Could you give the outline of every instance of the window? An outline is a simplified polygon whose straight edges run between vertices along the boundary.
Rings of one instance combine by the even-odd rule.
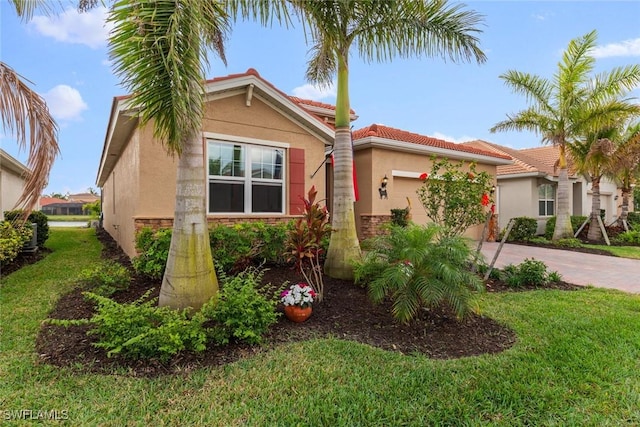
[[[539,216],[553,216],[555,213],[555,186],[548,184],[543,184],[538,187],[539,203]]]
[[[208,147],[209,209],[209,213],[284,213],[284,149],[271,147],[209,140]]]

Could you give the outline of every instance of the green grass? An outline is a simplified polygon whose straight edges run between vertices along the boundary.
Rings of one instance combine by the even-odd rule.
[[[60,294],[70,289],[80,270],[99,260],[99,246],[92,229],[54,229],[47,245],[55,251],[44,260],[2,279],[0,291],[0,324],[2,328],[0,360],[0,418],[9,417],[11,410],[62,410],[72,426],[210,425],[214,426],[369,425],[375,426],[406,425],[481,425],[610,426],[640,425],[640,296],[593,288],[573,292],[543,291],[482,295],[480,308],[487,315],[512,327],[519,337],[515,347],[501,354],[450,360],[432,360],[421,355],[402,355],[335,338],[296,343],[226,366],[192,370],[152,379],[128,377],[124,371],[110,375],[81,374],[71,369],[55,368],[40,362],[34,352],[34,342],[38,327]]]
[[[89,215],[47,215],[49,221],[73,222],[85,221],[89,221],[96,218]]]
[[[595,248],[604,250],[609,252],[614,255],[621,257],[635,259],[640,259],[640,246],[613,246],[601,245],[583,244],[584,247]]]

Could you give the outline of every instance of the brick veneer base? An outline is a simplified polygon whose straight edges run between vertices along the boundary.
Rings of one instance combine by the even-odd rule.
[[[381,234],[387,234],[382,228],[383,225],[391,222],[391,215],[364,215],[364,213],[361,217],[361,240],[371,238]]]

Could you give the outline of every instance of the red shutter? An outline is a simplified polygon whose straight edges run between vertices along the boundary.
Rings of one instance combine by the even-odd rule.
[[[301,214],[304,208],[304,204],[300,197],[305,197],[305,162],[304,149],[290,148],[289,151],[289,169],[288,173],[289,181],[289,215],[297,215]]]

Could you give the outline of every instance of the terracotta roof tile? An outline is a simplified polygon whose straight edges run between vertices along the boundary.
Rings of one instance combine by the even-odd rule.
[[[501,165],[497,167],[497,176],[506,175],[533,173],[540,173],[552,176],[558,176],[559,171],[556,165],[559,157],[559,149],[554,146],[543,146],[518,150],[481,140],[464,143],[464,144],[510,155],[514,160],[514,165]],[[570,165],[569,173],[574,174]]]
[[[41,207],[43,207],[51,204],[62,203],[69,203],[69,201],[64,199],[49,197],[41,197],[39,203]]]
[[[494,157],[511,160],[511,157],[507,154],[500,153],[492,150],[481,149],[463,144],[459,144],[394,128],[377,124],[373,124],[364,128],[353,131],[353,140],[362,139],[368,137],[375,137],[405,142],[451,150],[465,152],[480,155]]]

